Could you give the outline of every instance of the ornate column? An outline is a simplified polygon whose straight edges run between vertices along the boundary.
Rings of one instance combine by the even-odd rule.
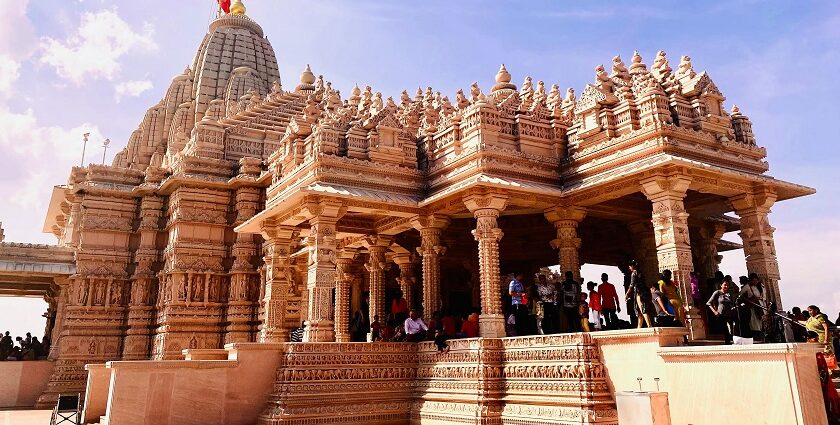
[[[499,260],[499,242],[503,236],[502,230],[498,227],[497,218],[507,205],[507,196],[500,194],[471,194],[464,197],[464,203],[477,220],[476,228],[472,233],[478,243],[482,311],[479,318],[480,336],[487,338],[500,338],[505,336],[505,326],[502,305],[502,289],[500,281]]]
[[[336,342],[350,342],[349,326],[350,312],[350,290],[354,277],[352,271],[352,266],[357,254],[357,250],[350,248],[345,248],[338,252],[336,260],[336,284],[335,307],[334,321],[335,327],[335,338]]]
[[[577,234],[577,228],[579,224],[586,216],[586,209],[575,206],[558,206],[544,211],[544,216],[555,226],[557,238],[551,241],[551,246],[559,251],[559,264],[563,273],[567,271],[572,271],[576,280],[580,280],[580,269],[579,250],[581,246],[581,240]]]
[[[645,277],[652,280],[656,278],[659,272],[659,264],[657,254],[656,240],[654,234],[654,228],[650,219],[642,219],[628,223],[628,227],[634,239],[634,258],[639,264],[640,270]]]
[[[416,216],[411,222],[413,227],[421,233],[421,246],[417,248],[417,252],[422,256],[422,299],[424,314],[428,317],[441,309],[440,276],[440,257],[445,254],[446,249],[441,243],[441,236],[443,231],[448,225],[450,221],[448,217],[440,215]]]
[[[712,278],[719,269],[718,266],[722,258],[718,253],[717,245],[725,232],[726,226],[722,223],[716,223],[710,222],[701,224],[698,232],[699,236],[698,247],[696,253],[699,264],[695,267],[698,274],[703,279],[707,279]]]
[[[653,204],[652,220],[660,273],[664,269],[671,269],[674,282],[678,287],[682,298],[688,311],[686,317],[691,339],[697,340],[705,337],[704,325],[696,307],[692,306],[692,301],[690,283],[690,272],[694,270],[689,236],[688,217],[683,201],[691,181],[688,177],[677,175],[671,176],[658,176],[640,181],[642,192]]]
[[[143,196],[140,206],[139,246],[134,255],[136,266],[130,280],[130,287],[126,336],[122,349],[122,360],[145,360],[150,358],[154,318],[154,308],[158,282],[157,275],[159,268],[158,262],[160,257],[156,246],[160,220],[163,213],[163,198],[152,193],[148,193]],[[149,167],[146,181],[158,181],[162,175]]]
[[[303,341],[308,342],[330,342],[335,340],[333,317],[334,312],[332,292],[335,287],[336,277],[336,224],[339,218],[346,212],[346,208],[339,202],[331,201],[322,201],[308,208],[316,215],[310,221],[310,234],[307,240],[309,251],[307,286],[309,294],[308,303],[308,313],[305,325]]]
[[[257,254],[257,247],[252,234],[236,233],[236,239],[231,250],[233,261],[230,271],[230,285],[226,311],[227,326],[225,330],[225,343],[242,342],[252,341],[255,319],[255,308],[259,301],[256,289],[259,279],[259,274],[252,261]],[[232,227],[238,226],[254,216],[259,206],[260,196],[260,189],[255,187],[243,186],[236,189],[235,197],[235,207],[236,217]],[[257,158],[241,158],[240,163],[240,173],[236,178],[245,180],[249,174],[253,177],[259,174],[260,162]]]
[[[299,243],[299,228],[275,225],[269,219],[263,225],[261,232],[265,240],[263,247],[264,255],[265,286],[263,292],[261,315],[262,326],[259,335],[259,342],[288,342],[288,331],[285,326],[285,316],[289,294],[293,291],[294,277],[290,256]]]
[[[748,273],[756,273],[762,280],[765,290],[765,297],[768,302],[774,302],[780,310],[783,309],[778,283],[780,277],[773,235],[775,229],[769,224],[769,216],[770,210],[777,197],[776,192],[769,188],[761,188],[755,192],[730,198],[730,202],[741,220],[741,230],[739,234],[742,238]]]
[[[393,258],[394,263],[398,265],[400,271],[399,282],[401,290],[408,306],[412,306],[412,291],[415,280],[413,264],[410,253],[396,254]]]
[[[369,254],[369,259],[365,267],[369,273],[369,322],[373,323],[375,316],[379,317],[380,322],[385,320],[385,304],[384,281],[384,271],[386,268],[386,263],[385,254],[392,241],[392,237],[378,236],[369,236],[367,239]]]

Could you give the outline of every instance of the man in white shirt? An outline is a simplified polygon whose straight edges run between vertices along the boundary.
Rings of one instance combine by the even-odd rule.
[[[411,310],[409,314],[409,318],[406,319],[404,323],[404,328],[407,342],[417,342],[425,340],[428,329],[428,327],[421,318],[418,317],[416,310]]]

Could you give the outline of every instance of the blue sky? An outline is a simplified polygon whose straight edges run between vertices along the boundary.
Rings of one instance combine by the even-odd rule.
[[[500,63],[505,63],[518,84],[527,76],[579,90],[594,78],[594,68],[619,54],[627,63],[636,49],[649,65],[657,50],[665,50],[674,69],[683,54],[691,56],[695,69],[708,71],[726,97],[727,110],[734,102],[752,119],[759,144],[768,148],[772,176],[817,188],[817,195],[776,205],[772,214],[782,275],[782,294],[787,306],[818,303],[834,317],[840,309],[840,276],[833,267],[840,244],[837,126],[840,117],[835,98],[840,92],[840,3],[799,1],[644,2],[508,1],[431,1],[417,2],[245,0],[249,15],[262,25],[277,54],[284,86],[294,86],[306,63],[346,94],[355,82],[396,97],[404,89],[430,86],[450,96],[476,81],[486,92]],[[79,0],[0,0],[0,163],[0,216],[8,241],[54,242],[51,235],[40,233],[51,185],[65,183],[70,167],[80,161],[82,132],[93,132],[86,163],[102,161],[101,140],[108,136],[113,142],[107,158],[121,148],[141,120],[145,109],[159,100],[172,79],[190,63],[215,9],[213,0],[185,0],[162,2]],[[7,325],[9,307],[38,317],[42,311],[0,298],[0,329]],[[744,272],[742,252],[725,255],[724,270],[736,276]],[[738,242],[736,233],[726,237]]]

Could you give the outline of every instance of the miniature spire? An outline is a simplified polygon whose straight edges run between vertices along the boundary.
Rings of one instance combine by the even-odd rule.
[[[246,13],[246,8],[242,1],[243,0],[233,0],[233,1],[230,7],[230,14],[244,16]]]
[[[313,84],[317,80],[311,69],[308,63],[306,67],[302,73],[300,77],[300,84],[296,87],[295,92],[305,91],[311,91],[315,90],[315,86]]]
[[[511,75],[506,68],[504,64],[501,64],[500,68],[495,77],[496,84],[492,87],[491,92],[495,92],[499,90],[506,89],[516,90],[516,86],[513,84],[511,84]]]
[[[686,76],[689,78],[694,78],[696,74],[693,68],[690,57],[686,55],[682,55],[680,63],[676,75],[677,78],[681,78]]]
[[[672,70],[669,66],[665,51],[661,50],[657,52],[657,54],[651,69],[655,76],[661,79],[665,79],[669,76]]]
[[[731,109],[731,115],[741,115],[741,113],[739,107],[736,105],[734,103]]]
[[[632,75],[644,74],[648,72],[646,65],[642,62],[642,58],[638,51],[634,51],[634,54],[632,58],[632,63],[630,67],[629,73]]]
[[[628,71],[621,57],[617,55],[613,58],[612,73],[611,77],[616,77],[622,80],[628,81],[630,78]]]
[[[305,69],[302,73],[300,77],[300,82],[303,84],[311,84],[315,83],[316,79],[316,78],[313,72],[312,72],[309,64],[307,64]]]

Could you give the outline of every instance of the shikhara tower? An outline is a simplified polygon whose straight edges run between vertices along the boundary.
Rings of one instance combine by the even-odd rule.
[[[54,190],[45,228],[57,235],[60,245],[75,252],[75,274],[58,278],[50,291],[54,372],[41,403],[48,406],[58,393],[84,390],[86,364],[116,360],[179,359],[184,349],[219,349],[226,343],[287,341],[289,331],[304,321],[306,342],[349,341],[349,313],[359,309],[363,292],[370,293],[370,316],[385,317],[388,294],[400,287],[412,305],[430,312],[466,305],[481,309],[481,337],[503,337],[503,274],[558,264],[578,276],[583,262],[622,266],[634,257],[648,276],[669,268],[686,296],[690,270],[709,278],[717,269],[719,251],[740,246],[720,239],[726,231],[740,230],[749,270],[763,277],[769,298],[780,306],[778,265],[768,215],[774,202],[811,194],[814,190],[767,176],[766,150],[757,144],[749,119],[734,106],[729,114],[723,107],[724,97],[708,74],[696,72],[686,55],[674,71],[664,52],[658,52],[650,69],[636,52],[627,66],[617,55],[609,68],[596,67],[595,81],[576,93],[527,78],[518,88],[503,65],[489,91],[476,84],[450,98],[429,88],[394,99],[368,88],[354,87],[346,98],[307,66],[295,87],[282,88],[274,49],[237,0],[230,11],[212,22],[191,66],[173,80],[161,101],[150,109],[111,166],[74,167],[67,184]],[[695,308],[689,315],[691,338],[703,338],[703,326]]]

